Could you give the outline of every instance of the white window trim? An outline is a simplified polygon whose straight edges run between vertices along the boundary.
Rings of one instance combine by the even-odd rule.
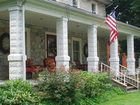
[[[73,41],[79,41],[80,45],[80,63],[82,63],[82,49],[81,42],[81,38],[72,37],[72,63],[74,63],[73,58]]]
[[[50,32],[45,32],[45,44],[44,42],[45,46],[44,50],[45,54],[45,58],[47,58],[48,54],[47,56],[48,53],[47,52],[47,35],[57,36],[56,35],[56,33]]]

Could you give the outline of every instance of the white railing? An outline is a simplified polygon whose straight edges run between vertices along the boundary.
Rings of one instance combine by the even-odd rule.
[[[127,84],[131,85],[136,88],[139,88],[139,83],[140,85],[139,78],[139,71],[138,73],[137,71],[135,76],[129,75],[128,74],[128,69],[124,66],[120,65],[120,69],[119,76],[117,76],[113,75],[113,71],[114,71],[111,67],[101,62],[100,65],[100,71],[103,72],[107,72],[108,74],[112,74],[112,76],[111,76],[113,80],[114,80],[124,85],[125,86],[127,86]]]
[[[123,84],[123,86],[127,86],[126,82],[126,78],[125,74],[124,74],[120,72],[119,75],[120,76],[116,76],[112,79],[115,80],[121,84]]]
[[[120,72],[121,72],[127,75],[128,71],[127,67],[123,66],[124,65],[119,65]]]
[[[111,69],[111,67],[101,62],[100,65],[99,69],[100,67],[100,72],[105,72],[110,73]]]

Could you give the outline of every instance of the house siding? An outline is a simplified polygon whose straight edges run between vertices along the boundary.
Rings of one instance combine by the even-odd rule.
[[[67,4],[71,5],[72,4],[72,0],[56,0],[56,1]]]
[[[45,35],[45,30],[44,30],[40,28],[36,28],[30,27],[30,31],[31,43],[31,51],[30,49],[31,53],[31,59],[33,59],[33,63],[36,65],[42,65],[43,64],[43,60],[45,57],[45,43],[44,45],[45,41],[45,39],[44,41],[45,37],[44,33]]]
[[[92,4],[95,4],[96,6],[96,14],[97,14],[104,17],[106,15],[105,8],[105,4],[98,2],[95,0],[89,0],[91,1],[85,0],[78,0],[78,8],[85,10],[89,12],[92,12]],[[59,2],[67,4],[72,5],[72,0],[56,0]]]
[[[99,61],[103,62],[103,63],[107,64],[107,39],[105,38],[98,38],[98,51]]]

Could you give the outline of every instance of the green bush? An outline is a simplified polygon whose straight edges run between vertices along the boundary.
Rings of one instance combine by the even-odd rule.
[[[80,81],[76,72],[72,72],[68,73],[64,71],[60,71],[55,73],[50,73],[46,72],[40,75],[41,79],[41,84],[39,84],[39,89],[45,93],[46,93],[43,100],[49,100],[47,99],[54,100],[58,104],[62,105],[66,104],[64,105],[72,105],[72,103],[76,103],[76,101],[79,97],[80,95],[79,88],[81,85],[82,84],[78,82]]]
[[[27,81],[17,80],[10,80],[12,81],[8,81],[4,84],[0,86],[0,104],[3,105],[32,105],[30,104],[35,105],[39,105],[39,98],[35,92],[34,92],[32,87]]]
[[[94,105],[93,103],[96,103],[98,97],[99,97],[105,93],[103,92],[105,92],[111,89],[112,87],[110,79],[108,75],[104,73],[92,73],[80,71],[69,72],[69,73],[62,71],[60,71],[55,73],[43,72],[39,75],[41,82],[39,85],[39,89],[44,93],[44,97],[43,100],[47,100],[47,102],[52,100],[58,104],[63,105],[63,104],[68,105],[90,105],[89,103],[91,103],[91,105]]]
[[[91,98],[95,98],[94,99],[101,95],[106,91],[110,89],[112,87],[110,79],[108,75],[104,73],[93,73],[95,74],[87,72],[83,72],[79,75],[81,75],[81,80],[83,80],[85,84],[84,83],[84,87],[82,87],[82,90],[81,88],[83,95],[84,93],[85,97]]]

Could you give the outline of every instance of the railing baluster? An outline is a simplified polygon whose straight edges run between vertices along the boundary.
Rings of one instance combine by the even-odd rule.
[[[103,64],[101,62],[101,71],[102,73],[102,68]]]
[[[124,74],[124,84],[126,84],[126,83],[125,80],[126,82],[125,76]]]

